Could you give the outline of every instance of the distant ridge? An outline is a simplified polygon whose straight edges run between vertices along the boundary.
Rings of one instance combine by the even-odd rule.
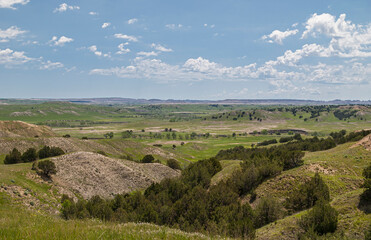
[[[38,102],[48,102],[52,101],[63,102],[68,102],[82,104],[114,105],[119,104],[135,105],[140,104],[240,104],[263,105],[371,105],[371,100],[338,100],[340,99],[326,101],[310,100],[288,99],[236,99],[214,100],[191,100],[187,99],[183,100],[179,100],[169,99],[165,100],[157,99],[139,99],[127,98],[112,97],[108,98],[63,98],[58,99],[50,98],[43,98],[21,99],[0,99],[0,103],[4,104],[11,103],[15,104],[18,101],[25,103],[25,100],[28,100],[33,103]]]

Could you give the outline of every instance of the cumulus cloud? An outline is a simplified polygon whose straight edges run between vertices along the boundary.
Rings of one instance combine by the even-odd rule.
[[[167,48],[159,44],[152,43],[151,46],[153,48],[158,51],[163,52],[172,52],[173,50],[169,48]]]
[[[8,66],[13,65],[17,65],[25,63],[33,60],[33,58],[27,57],[23,51],[14,51],[8,48],[3,50],[1,48],[0,51],[0,64],[2,64]]]
[[[274,42],[280,44],[282,44],[284,39],[285,39],[290,36],[297,34],[299,31],[296,29],[292,30],[287,30],[283,32],[278,30],[274,30],[271,34],[262,36],[262,39],[268,41],[269,43],[273,43]]]
[[[58,6],[60,7],[58,7],[53,11],[54,13],[59,12],[64,12],[68,10],[78,10],[81,8],[78,6],[71,6],[65,3],[63,3]]]
[[[98,15],[98,13],[97,12],[90,11],[92,12],[89,12],[89,15],[96,16],[94,15]]]
[[[12,26],[7,29],[4,30],[0,29],[0,42],[7,42],[11,39],[15,39],[16,38],[20,35],[24,34],[27,31],[24,31],[15,26]]]
[[[58,37],[57,36],[53,36],[50,42],[52,44],[55,46],[64,46],[65,43],[68,43],[74,41],[74,39],[68,37],[62,36],[58,39]]]
[[[129,24],[133,24],[137,22],[139,20],[137,18],[134,18],[130,19],[126,22]]]
[[[331,56],[348,57],[371,57],[371,24],[365,25],[358,25],[346,20],[346,14],[341,14],[338,19],[333,15],[326,13],[319,15],[315,13],[307,20],[305,30],[302,35],[302,38],[314,37],[314,38],[322,36],[329,37],[331,40],[326,50]]]
[[[127,48],[124,47],[130,44],[127,42],[126,43],[122,43],[118,45],[118,49],[120,50],[115,53],[118,54],[125,54],[130,52],[131,50]]]
[[[138,40],[137,37],[124,34],[118,33],[120,34],[114,34],[114,37],[120,39],[124,39],[128,41],[135,42],[139,41]]]
[[[87,48],[89,51],[93,53],[97,56],[110,57],[110,53],[105,53],[104,55],[102,51],[98,51],[98,49],[96,45],[93,45]]]
[[[108,27],[112,24],[108,22],[106,22],[102,24],[101,28],[103,28],[103,29]]]
[[[29,3],[30,0],[0,0],[0,8],[5,8],[14,9],[12,10],[17,9],[12,5],[16,5],[19,4],[24,5],[28,3]]]

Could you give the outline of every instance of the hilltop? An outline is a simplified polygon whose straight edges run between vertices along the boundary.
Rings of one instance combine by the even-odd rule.
[[[40,126],[20,121],[0,121],[0,138],[4,138],[25,137],[33,138],[36,137],[48,137],[55,136],[55,133],[49,127],[45,126]]]

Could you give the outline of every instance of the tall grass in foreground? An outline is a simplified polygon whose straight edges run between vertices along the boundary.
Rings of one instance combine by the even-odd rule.
[[[0,239],[23,239],[27,240],[44,239],[121,239],[129,240],[144,239],[172,239],[176,240],[195,239],[211,239],[199,233],[186,233],[176,229],[171,229],[166,227],[162,227],[151,224],[144,223],[134,224],[136,223],[118,224],[110,222],[103,222],[95,220],[72,220],[66,221],[57,217],[45,215],[34,211],[23,209],[19,206],[13,205],[8,197],[4,193],[0,193]]]

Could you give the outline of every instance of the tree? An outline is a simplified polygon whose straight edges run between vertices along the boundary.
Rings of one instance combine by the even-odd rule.
[[[22,154],[22,158],[21,156],[23,162],[31,162],[36,160],[37,158],[37,153],[35,148],[29,148],[27,151]]]
[[[105,139],[106,138],[108,138],[112,139],[114,135],[114,133],[112,132],[111,132],[104,134]]]
[[[43,175],[50,178],[51,173],[52,174],[56,174],[56,167],[54,163],[50,160],[43,160],[45,161],[40,161],[38,164],[38,168],[41,170]]]
[[[39,159],[47,158],[51,156],[51,150],[49,146],[45,146],[38,151],[38,155]]]
[[[282,212],[280,204],[274,198],[270,198],[266,197],[261,199],[255,211],[255,216],[256,214],[255,221],[255,225],[258,229],[259,228],[271,222],[273,222],[277,220],[281,217]]]
[[[150,155],[146,155],[142,158],[141,162],[144,163],[153,163],[155,159],[154,158],[153,156],[149,154]]]
[[[317,234],[321,235],[325,234],[329,232],[333,232],[337,229],[338,216],[338,212],[332,207],[330,205],[327,200],[321,199],[315,204],[312,210],[309,211],[307,215],[303,216],[300,222],[301,227],[308,232],[312,228]]]
[[[4,162],[4,164],[12,164],[21,163],[22,161],[21,157],[21,153],[19,152],[17,148],[13,148],[13,150],[7,155],[6,156]]]
[[[315,205],[316,202],[321,199],[328,201],[330,200],[329,188],[317,172],[314,177],[308,182],[303,184],[296,189],[286,201],[286,208],[296,211],[298,211],[309,208]]]
[[[181,170],[181,167],[178,161],[174,159],[171,159],[167,160],[167,166],[168,166],[173,169],[176,169]]]

